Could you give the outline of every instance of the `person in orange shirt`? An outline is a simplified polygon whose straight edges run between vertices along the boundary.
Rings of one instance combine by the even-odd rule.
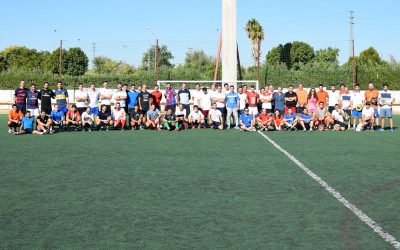
[[[22,111],[18,109],[16,104],[13,104],[11,110],[9,110],[8,117],[8,123],[7,123],[9,128],[8,133],[18,132],[16,130],[16,129],[21,126],[21,121],[20,121],[23,117]]]
[[[317,102],[320,103],[321,101],[324,105],[325,108],[327,104],[328,92],[324,91],[323,84],[319,84],[319,90],[316,94],[317,98]]]
[[[304,108],[306,108],[307,104],[307,101],[308,95],[307,91],[303,89],[303,84],[299,84],[298,86],[298,90],[296,91],[298,104],[299,104],[297,108],[297,113],[302,113]]]
[[[374,84],[373,82],[370,82],[368,86],[368,90],[366,90],[365,95],[365,100],[366,102],[370,102],[371,106],[374,110],[374,114],[375,118],[379,117],[378,116],[378,104],[379,92],[375,89]],[[379,126],[379,120],[380,119],[375,119],[376,126]]]

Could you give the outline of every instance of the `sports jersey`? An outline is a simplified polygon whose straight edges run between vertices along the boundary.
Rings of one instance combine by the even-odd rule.
[[[392,107],[392,98],[393,100],[392,93],[389,91],[382,91],[379,93],[379,97],[380,99],[382,104],[381,108],[386,109],[388,109]]]
[[[100,98],[100,93],[96,90],[92,91],[94,90],[88,90],[89,104],[89,105],[91,108],[95,108],[98,107],[98,103]]]
[[[10,110],[9,111],[8,116],[9,120],[20,120],[23,116],[22,111],[20,110],[15,111],[12,109]]]
[[[137,113],[135,110],[132,110],[129,115],[131,120],[132,119],[133,119],[137,121],[140,117],[141,113],[138,109]]]
[[[274,102],[275,106],[275,109],[283,111],[285,107],[285,99],[284,101],[285,95],[283,93],[279,94],[280,93],[276,92],[273,95]]]
[[[244,109],[246,104],[247,96],[245,93],[241,93],[243,94],[239,94],[239,109],[242,110]]]
[[[193,111],[191,111],[189,115],[189,118],[195,120],[199,120],[205,117],[204,116],[202,113],[203,112],[197,111],[198,112]]]
[[[245,115],[247,114],[242,114],[240,117],[240,119],[242,122],[246,127],[250,127],[253,120],[253,116],[249,114]]]
[[[76,90],[75,93],[75,97],[80,99],[87,98],[88,96],[87,92],[84,90]],[[76,103],[75,103],[78,108],[85,108],[86,106],[86,101],[76,101]]]
[[[326,107],[328,95],[329,94],[325,91],[319,91],[317,92],[316,93],[317,98],[318,102],[318,103],[322,102],[324,103],[324,107]]]
[[[121,110],[113,109],[113,111],[112,115],[114,120],[119,120],[121,119],[124,112],[124,109],[122,108],[119,109]]]
[[[57,110],[52,110],[52,111],[50,116],[52,120],[59,122],[61,121],[64,115],[64,114],[61,110],[55,111]]]
[[[37,121],[39,121],[44,124],[48,124],[47,123],[49,119],[49,116],[47,115],[43,116],[45,117],[39,116],[37,119]]]
[[[125,99],[119,100],[115,99],[118,97],[119,98],[127,97],[127,94],[125,90],[116,90],[114,93],[113,97],[115,101],[115,103],[120,103],[120,107],[123,108],[125,107],[125,103],[126,105]]]
[[[363,116],[368,118],[374,115],[374,109],[371,107],[367,109],[365,106],[362,111],[362,114]]]
[[[354,108],[358,105],[362,105],[363,104],[364,96],[360,93],[362,92],[353,92],[351,95],[352,105],[352,109],[356,109]]]
[[[75,110],[71,109],[67,112],[66,116],[69,120],[76,121],[80,119],[80,114],[78,110]]]
[[[378,104],[378,102],[379,92],[376,90],[369,90],[365,91],[365,100],[370,102],[371,103],[371,107],[373,108],[377,108]]]
[[[201,108],[204,110],[210,110],[211,104],[211,95],[210,93],[204,94],[204,93],[200,96]]]
[[[141,105],[143,110],[148,110],[150,106],[150,100],[151,94],[148,92],[146,91],[142,92],[144,91],[140,92],[139,97],[140,99],[141,97]]]
[[[110,96],[111,99],[112,95],[112,90],[104,88],[100,90],[100,97],[103,96]],[[111,105],[111,100],[109,99],[105,99],[101,98],[101,105]]]
[[[34,119],[33,117],[23,117],[21,120],[21,124],[22,124],[24,129],[31,129],[31,130],[33,129]]]
[[[249,105],[249,107],[257,107],[257,105],[259,97],[258,93],[254,92],[250,92],[247,94],[247,98]]]
[[[99,120],[107,120],[109,116],[110,118],[111,114],[106,111],[106,112],[99,111],[99,112],[98,116]]]
[[[257,117],[263,122],[267,122],[270,118],[271,116],[268,114],[261,114]]]
[[[175,113],[176,116],[180,118],[181,117],[185,117],[186,115],[186,109],[181,110],[177,109]]]
[[[271,101],[266,101],[268,102],[262,102],[262,108],[265,109],[272,109],[272,106]],[[262,93],[264,94],[260,94],[260,99],[268,99],[272,97],[272,94],[270,93]]]
[[[66,89],[62,88],[54,91],[55,95],[55,97],[56,101],[60,108],[62,107],[66,107],[67,104],[68,92]]]
[[[166,114],[164,118],[167,122],[172,123],[170,122],[175,122],[176,120],[176,118],[175,114],[171,113],[172,114]]]
[[[341,108],[344,109],[347,107],[349,107],[346,109],[351,109],[350,105],[351,99],[351,94],[349,93],[347,94],[345,93],[340,96],[341,104],[342,105]]]
[[[176,94],[175,90],[174,90],[171,88],[167,89],[166,89],[164,93],[165,97],[166,105],[172,106],[176,105],[176,97],[175,99]]]
[[[82,120],[86,122],[90,122],[94,121],[94,115],[93,113],[89,113],[85,111],[86,112],[83,112],[82,116]]]
[[[296,114],[294,113],[290,114],[286,114],[285,113],[284,118],[289,124],[293,123],[296,118]]]
[[[305,123],[307,124],[310,123],[310,122],[312,118],[313,117],[309,114],[301,114],[300,118],[301,116],[301,118],[304,122]]]
[[[190,103],[191,95],[189,90],[187,89],[181,89],[178,91],[179,101],[180,103],[186,105]]]
[[[42,89],[40,92],[41,107],[43,111],[43,109],[47,109],[51,108],[51,99],[55,97],[55,96],[54,92],[50,89]]]
[[[135,91],[131,91],[129,92],[128,93],[128,108],[134,108],[134,106],[138,104],[138,99],[139,93]]]
[[[216,104],[217,104],[217,108],[224,108],[225,106],[225,96],[226,97],[224,93],[220,92],[222,93],[216,92],[213,96],[213,98],[222,99],[224,100],[224,101],[220,102],[222,101],[217,101]]]
[[[30,109],[37,109],[39,108],[39,104],[38,100],[40,99],[40,94],[39,92],[35,90],[34,92],[30,91],[27,92],[27,108]]]
[[[238,108],[238,101],[240,100],[238,94],[234,92],[228,92],[226,95],[226,97],[227,107],[233,109]]]
[[[26,101],[28,89],[24,88],[16,88],[14,92],[14,96],[16,97],[16,104],[19,105],[26,105]]]
[[[338,105],[339,100],[339,96],[340,96],[338,91],[335,90],[333,93],[333,91],[329,91],[328,94],[328,106],[331,106],[332,107],[336,105],[337,103]]]
[[[210,117],[212,121],[217,122],[221,122],[220,120],[220,116],[222,116],[222,114],[220,110],[216,109],[211,109],[209,112]]]
[[[153,99],[153,103],[154,103],[156,107],[160,107],[161,104],[162,94],[160,91],[153,91],[151,94]]]
[[[297,94],[294,92],[286,92],[285,94],[285,98],[291,98],[296,97],[296,99],[292,101],[285,101],[286,107],[292,108],[290,107],[296,107],[297,101]]]
[[[153,110],[155,111],[149,110],[147,112],[147,116],[148,116],[150,120],[154,120],[157,119],[158,115],[159,116],[160,111],[157,109]]]

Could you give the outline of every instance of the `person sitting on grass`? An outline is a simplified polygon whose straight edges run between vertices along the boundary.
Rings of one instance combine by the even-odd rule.
[[[98,114],[98,115],[95,120],[96,121],[96,125],[99,131],[100,131],[103,129],[104,129],[109,132],[109,128],[113,125],[113,122],[111,114],[108,112],[107,107],[106,105],[101,105],[101,109]]]
[[[168,108],[168,109],[163,119],[165,128],[169,131],[170,131],[174,130],[179,131],[179,128],[177,119],[175,114],[173,113],[172,108]]]
[[[308,128],[310,130],[308,131],[313,131],[313,126],[314,122],[313,117],[311,114],[310,115],[307,108],[306,107],[303,111],[303,113],[299,116],[298,121],[299,125],[300,124],[303,129],[303,131],[307,131]]]
[[[204,124],[204,117],[202,113],[201,111],[200,113],[198,106],[196,105],[194,105],[192,110],[189,115],[189,123],[192,129],[195,128],[201,128]]]
[[[81,117],[80,113],[77,109],[77,107],[74,103],[71,107],[70,111],[69,109],[66,115],[66,120],[65,124],[67,128],[67,131],[71,131],[71,126],[73,126],[75,127],[75,131],[81,124],[81,122],[80,117]]]
[[[136,130],[139,129],[143,130],[142,125],[143,119],[143,115],[141,111],[139,109],[139,105],[138,107],[137,103],[131,111],[129,115],[130,119],[130,123],[132,130]]]
[[[38,130],[34,130],[33,128],[34,124],[34,117],[31,116],[31,112],[28,110],[25,115],[26,116],[21,119],[21,126],[19,132],[17,132],[13,133],[17,135],[30,134],[44,134],[44,132],[39,132]]]
[[[115,129],[116,128],[121,127],[121,131],[123,131],[125,130],[126,120],[126,114],[124,109],[122,107],[121,109],[121,104],[119,102],[115,102],[115,107],[113,111],[112,117],[114,121],[113,124]]]
[[[297,125],[298,121],[296,113],[293,113],[293,109],[288,108],[288,113],[284,115],[284,117],[283,124],[286,129],[291,130],[297,130]]]
[[[208,121],[210,126],[214,129],[218,129],[223,130],[222,118],[222,114],[220,110],[218,109],[217,108],[217,104],[214,102],[211,107],[208,114]]]
[[[272,117],[268,114],[266,109],[264,107],[261,111],[261,114],[256,118],[257,120],[258,127],[259,127],[261,131],[265,131],[273,129],[272,128],[271,126],[272,122]]]
[[[276,131],[282,131],[284,126],[283,120],[284,120],[283,116],[279,110],[277,109],[276,108],[275,113],[273,117],[273,126],[274,126]]]
[[[64,118],[64,112],[62,112],[59,108],[58,104],[55,104],[50,116],[53,122],[53,127],[57,126],[58,128],[58,130],[60,130],[64,124],[65,119]]]
[[[334,109],[332,112],[332,117],[334,121],[334,128],[336,125],[336,129],[334,130],[340,130],[344,131],[346,126],[344,122],[345,118],[345,111],[344,111],[341,109],[340,109],[338,104],[335,104]]]
[[[45,134],[49,133],[52,125],[52,119],[47,115],[45,110],[42,110],[36,121],[37,123],[37,130],[40,132],[44,132],[44,134]]]
[[[375,113],[374,108],[371,107],[371,103],[367,101],[366,103],[365,101],[365,105],[362,111],[362,119],[361,123],[364,130],[365,129],[374,130],[373,125],[374,125]]]
[[[182,104],[179,104],[178,108],[175,113],[176,117],[177,117],[178,125],[180,128],[181,129],[187,129],[188,127],[188,123],[187,125],[188,119],[188,118],[186,114],[188,113],[187,111]]]
[[[150,108],[147,112],[146,117],[147,115],[146,124],[147,129],[155,129],[160,130],[160,117],[161,115],[159,110],[157,108],[156,110],[155,104],[151,104]]]
[[[314,114],[314,118],[315,122],[314,126],[318,127],[318,129],[322,130],[320,131],[325,130],[330,127],[333,123],[333,119],[331,118],[331,114],[326,110],[328,109],[324,106],[324,102],[319,102],[319,105]]]
[[[247,106],[244,110],[244,115],[243,113],[240,117],[240,127],[242,131],[244,131],[255,132],[256,130],[254,126],[254,119],[253,115],[249,114],[249,109]]]
[[[95,122],[95,117],[91,110],[90,106],[89,105],[86,109],[86,111],[82,114],[81,118],[82,122],[82,132],[84,132],[87,128],[87,131],[91,132],[91,130]]]
[[[21,125],[21,122],[19,121],[23,118],[23,114],[21,110],[20,111],[15,103],[14,105],[13,103],[11,111],[10,109],[8,115],[8,120],[7,124],[9,128],[8,133],[18,132],[17,131],[17,127],[18,129]]]

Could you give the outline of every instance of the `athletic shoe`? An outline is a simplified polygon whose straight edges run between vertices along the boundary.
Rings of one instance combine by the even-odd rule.
[[[379,131],[384,132],[386,130],[384,128],[380,128]]]
[[[258,131],[254,128],[250,131],[254,132]]]
[[[390,128],[390,132],[394,132],[394,129],[392,128]]]
[[[108,126],[105,131],[107,131],[108,133],[109,129]]]
[[[13,132],[13,130],[9,128],[8,131],[9,134],[12,134]]]
[[[234,129],[238,129],[236,130],[241,129],[237,126],[235,126]]]
[[[121,131],[125,131],[124,127],[123,129],[122,127]]]
[[[141,126],[140,125],[139,130],[146,130]]]
[[[88,132],[91,132],[92,131],[91,128],[88,128]]]

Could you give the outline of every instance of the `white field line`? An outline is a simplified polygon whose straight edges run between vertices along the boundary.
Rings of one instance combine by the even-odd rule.
[[[359,219],[370,227],[376,233],[387,242],[391,244],[395,249],[400,249],[400,242],[393,237],[392,235],[387,232],[376,222],[350,202],[337,191],[327,183],[320,177],[313,172],[308,168],[301,162],[291,154],[276,143],[266,135],[258,130],[258,133],[262,136],[268,141],[277,149],[285,155],[308,175],[323,187],[327,191],[333,196],[343,205],[356,215]]]

